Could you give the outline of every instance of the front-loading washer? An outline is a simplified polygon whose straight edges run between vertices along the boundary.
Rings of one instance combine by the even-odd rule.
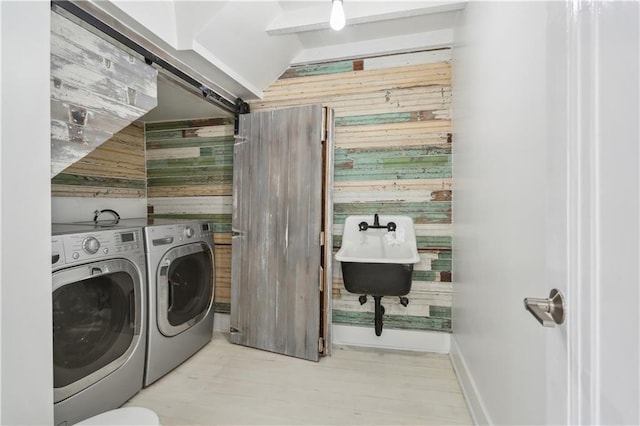
[[[149,321],[146,364],[144,382],[146,387],[182,363],[198,351],[211,340],[213,329],[215,270],[213,223],[205,221],[177,221],[158,219],[149,219],[144,232],[148,274],[149,304]]]
[[[54,224],[52,228],[52,292],[53,316],[54,425],[69,425],[103,412],[119,407],[143,387],[145,359],[147,321],[146,302],[147,298],[146,273],[143,233],[141,227],[120,227],[116,229],[89,229],[86,225]]]

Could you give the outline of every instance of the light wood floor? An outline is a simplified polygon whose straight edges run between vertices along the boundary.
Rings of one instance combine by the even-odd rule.
[[[316,363],[231,344],[224,334],[216,333],[211,343],[175,370],[135,396],[125,405],[147,407],[158,414],[163,425],[204,425],[287,424],[304,425],[311,424],[394,425],[398,424],[425,425],[473,424],[448,357],[444,355],[344,347],[334,347],[333,355],[322,359]]]

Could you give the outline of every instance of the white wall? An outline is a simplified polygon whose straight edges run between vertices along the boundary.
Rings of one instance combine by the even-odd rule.
[[[70,197],[52,197],[51,203],[52,219],[52,223],[65,223],[83,221],[89,221],[93,219],[95,210],[111,209],[116,211],[122,219],[131,218],[142,218],[147,216],[147,198],[92,198]],[[100,219],[111,219],[111,215],[105,213]]]
[[[640,169],[640,2],[595,2],[582,10],[594,24],[590,29],[593,49],[588,66],[591,72],[594,98],[585,101],[590,108],[586,114],[585,127],[593,128],[594,168],[592,173],[595,208],[594,212],[596,247],[592,263],[584,265],[584,273],[593,275],[592,302],[584,318],[587,332],[591,334],[597,347],[592,354],[594,366],[590,385],[595,385],[595,400],[587,407],[591,412],[591,424],[640,424]]]
[[[0,161],[1,203],[0,237],[1,256],[0,286],[2,293],[0,312],[1,336],[1,363],[0,367],[1,411],[0,424],[51,424],[53,420],[52,321],[50,251],[50,188],[49,59],[50,3],[44,1],[32,2],[0,1],[2,66],[1,71],[2,98],[1,103],[1,156]]]
[[[523,297],[547,297],[545,278],[547,194],[554,189],[546,174],[549,164],[546,142],[546,5],[541,3],[470,2],[461,15],[456,30],[453,55],[454,171],[454,232],[453,251],[454,291],[452,353],[463,378],[463,385],[478,398],[470,401],[477,422],[501,424],[546,424],[546,360],[544,354],[545,330],[523,308]]]

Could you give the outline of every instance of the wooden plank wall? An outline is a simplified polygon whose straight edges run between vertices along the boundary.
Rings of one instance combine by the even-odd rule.
[[[52,196],[63,197],[76,197],[91,198],[98,197],[121,198],[146,198],[146,170],[145,163],[144,130],[142,124],[135,123],[123,129],[93,151],[52,178]]]
[[[224,118],[158,123],[146,123],[145,130],[147,163],[148,206],[148,216],[153,218],[204,219],[214,222],[215,226],[216,285],[215,292],[215,311],[227,313],[230,311],[231,265],[231,219],[233,164],[233,118]]]
[[[138,58],[60,14],[66,13],[52,4],[51,21],[51,171],[52,177],[77,161],[157,105],[157,70],[146,64],[142,58]]]
[[[262,100],[251,102],[251,111],[257,111],[319,103],[333,108],[335,112],[334,201],[334,253],[339,248],[345,216],[357,214],[402,214],[411,216],[415,222],[421,262],[415,266],[409,307],[400,306],[397,298],[384,298],[386,328],[417,329],[450,332],[452,295],[451,278],[451,176],[451,94],[450,49],[292,67],[267,89]],[[360,307],[357,296],[344,290],[339,262],[335,262],[333,282],[333,323],[373,325],[373,301]]]

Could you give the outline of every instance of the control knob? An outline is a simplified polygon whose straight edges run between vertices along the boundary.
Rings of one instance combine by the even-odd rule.
[[[185,228],[184,233],[187,238],[192,238],[194,235],[194,229],[188,226],[186,227]]]
[[[94,237],[89,237],[85,238],[82,244],[83,250],[88,254],[94,254],[99,250],[100,246],[100,242]]]

